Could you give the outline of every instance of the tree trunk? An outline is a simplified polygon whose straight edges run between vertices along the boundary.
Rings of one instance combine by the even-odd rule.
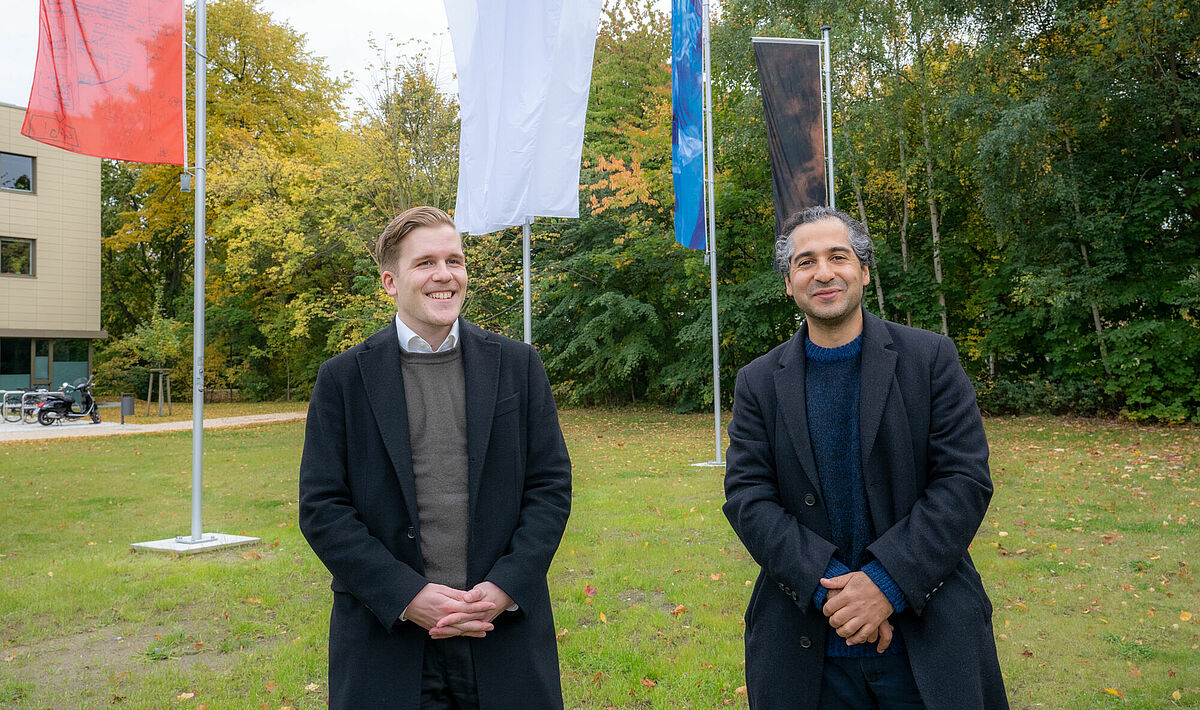
[[[1076,227],[1075,231],[1078,236],[1078,244],[1086,272],[1090,277],[1091,273],[1090,260],[1084,239],[1080,229],[1083,220],[1079,202],[1078,187],[1073,161],[1073,154],[1069,137],[1065,142],[1071,176],[1072,186],[1071,195]],[[1094,292],[1089,294],[1089,304],[1100,353],[1102,364],[1106,374],[1111,376],[1112,372],[1109,365],[1101,318]]]
[[[900,227],[900,236],[903,272],[907,275],[909,271],[909,259],[907,239],[907,231],[910,218],[910,209],[907,180],[906,143],[903,104],[897,110],[898,116],[899,157],[900,164],[899,169],[901,188],[902,213]],[[913,324],[911,308],[907,308],[905,312],[906,324],[911,328]]]
[[[842,127],[843,133],[850,150],[851,176],[860,219],[869,236],[870,232],[862,192],[861,185],[847,123],[843,120]],[[871,279],[874,284],[879,308],[879,317],[886,319],[885,303],[883,289],[878,269],[875,269],[871,275]]]
[[[934,193],[933,171],[930,138],[928,133],[926,104],[923,99],[921,105],[921,113],[926,165],[928,200],[931,222],[931,231],[933,247],[933,259],[935,279],[938,285],[938,301],[941,319],[941,333],[949,338],[948,321],[945,294],[942,288],[943,280],[940,251],[940,237],[936,201]]]

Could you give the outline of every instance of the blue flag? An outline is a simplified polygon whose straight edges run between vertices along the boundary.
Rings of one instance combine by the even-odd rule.
[[[701,0],[672,0],[672,55],[671,68],[673,113],[672,120],[672,167],[675,202],[674,225],[676,240],[683,246],[694,249],[705,249],[704,162],[702,99],[703,46]]]

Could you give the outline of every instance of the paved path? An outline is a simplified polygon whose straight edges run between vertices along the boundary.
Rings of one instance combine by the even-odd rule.
[[[191,431],[192,420],[146,424],[123,424],[107,421],[94,425],[85,419],[69,422],[61,422],[47,427],[39,424],[27,424],[0,422],[0,443],[74,437],[110,436],[169,431]],[[285,412],[270,414],[261,414],[207,419],[203,422],[206,429],[242,426],[273,422],[306,419],[306,412]]]

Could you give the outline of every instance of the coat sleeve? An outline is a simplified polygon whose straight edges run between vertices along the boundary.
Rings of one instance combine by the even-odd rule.
[[[921,614],[926,604],[967,553],[967,549],[984,518],[993,491],[988,464],[988,446],[973,387],[960,363],[953,343],[948,338],[939,338],[937,350],[931,361],[926,486],[910,513],[880,535],[867,549],[882,564],[902,591],[915,613]]]
[[[299,522],[302,531],[313,550],[341,585],[369,609],[385,628],[391,628],[405,608],[427,582],[423,576],[393,555],[362,521],[348,486],[346,413],[341,384],[330,371],[327,362],[319,371],[310,401],[299,479]]]
[[[724,482],[726,497],[723,511],[746,548],[771,579],[806,612],[813,604],[813,594],[836,549],[833,544],[802,524],[783,505],[774,454],[759,400],[744,368],[737,377],[732,418],[729,427],[730,444],[727,453],[727,468]]]
[[[560,426],[550,385],[540,358],[532,349],[529,355],[527,372],[528,398],[527,419],[525,423],[526,461],[520,509],[517,524],[505,553],[498,558],[485,577],[506,592],[518,606],[524,608],[544,593],[548,570],[565,530],[571,506],[571,464]]]

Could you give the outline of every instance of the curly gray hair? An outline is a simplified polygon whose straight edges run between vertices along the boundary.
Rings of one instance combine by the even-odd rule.
[[[775,268],[786,278],[790,272],[790,262],[795,248],[791,237],[795,229],[804,224],[814,223],[827,219],[837,219],[846,226],[850,244],[861,264],[871,268],[875,267],[874,246],[865,226],[845,213],[830,207],[820,206],[812,206],[792,214],[784,223],[781,234],[776,236],[775,247]]]

